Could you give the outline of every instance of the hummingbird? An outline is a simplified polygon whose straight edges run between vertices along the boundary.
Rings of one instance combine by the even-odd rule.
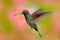
[[[35,24],[39,21],[41,21],[47,18],[50,14],[50,12],[43,12],[45,11],[41,8],[42,9],[39,9],[33,13],[31,15],[28,10],[23,10],[22,13],[23,14],[28,25],[32,28],[37,31],[40,36],[41,38],[42,36],[39,31],[37,27],[37,24]],[[17,14],[14,16],[18,15],[20,14]]]

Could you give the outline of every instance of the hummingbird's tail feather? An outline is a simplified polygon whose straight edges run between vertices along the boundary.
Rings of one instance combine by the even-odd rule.
[[[37,28],[34,28],[38,33],[40,36],[41,38],[42,36],[38,30]]]
[[[42,36],[38,30],[38,34],[40,35],[41,38]]]

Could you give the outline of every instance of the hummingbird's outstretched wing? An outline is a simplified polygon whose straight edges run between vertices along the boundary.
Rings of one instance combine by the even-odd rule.
[[[35,20],[35,22],[41,21],[48,17],[50,14],[51,16],[51,12],[44,12],[44,10],[43,9],[39,9],[36,11],[31,15],[34,20]]]
[[[31,16],[35,19],[40,16],[38,15],[44,12],[44,9],[40,8],[42,9],[39,9],[33,13],[32,14]]]

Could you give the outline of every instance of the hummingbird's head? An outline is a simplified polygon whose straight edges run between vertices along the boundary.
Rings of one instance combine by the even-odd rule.
[[[24,14],[29,14],[28,10],[24,10],[23,9],[22,14],[26,15]]]
[[[19,13],[25,15],[30,13],[27,11],[29,10],[23,10],[22,13]],[[13,15],[16,16],[20,14],[15,14],[17,15]]]

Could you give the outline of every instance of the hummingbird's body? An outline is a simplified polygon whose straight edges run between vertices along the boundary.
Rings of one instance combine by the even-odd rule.
[[[25,13],[24,15],[27,23],[32,27],[30,28],[33,28],[37,31],[36,23],[29,13]],[[26,14],[26,15],[25,16],[25,14]]]
[[[36,30],[41,37],[42,37],[38,30],[36,23],[39,21],[41,21],[48,17],[50,14],[50,12],[44,12],[43,9],[40,9],[36,11],[31,15],[30,14],[27,10],[24,10],[22,13],[25,17],[27,24],[32,28]],[[17,13],[17,15],[18,15],[18,14]],[[16,16],[16,15],[15,14],[15,16]],[[36,22],[36,20],[37,20],[37,21]]]

